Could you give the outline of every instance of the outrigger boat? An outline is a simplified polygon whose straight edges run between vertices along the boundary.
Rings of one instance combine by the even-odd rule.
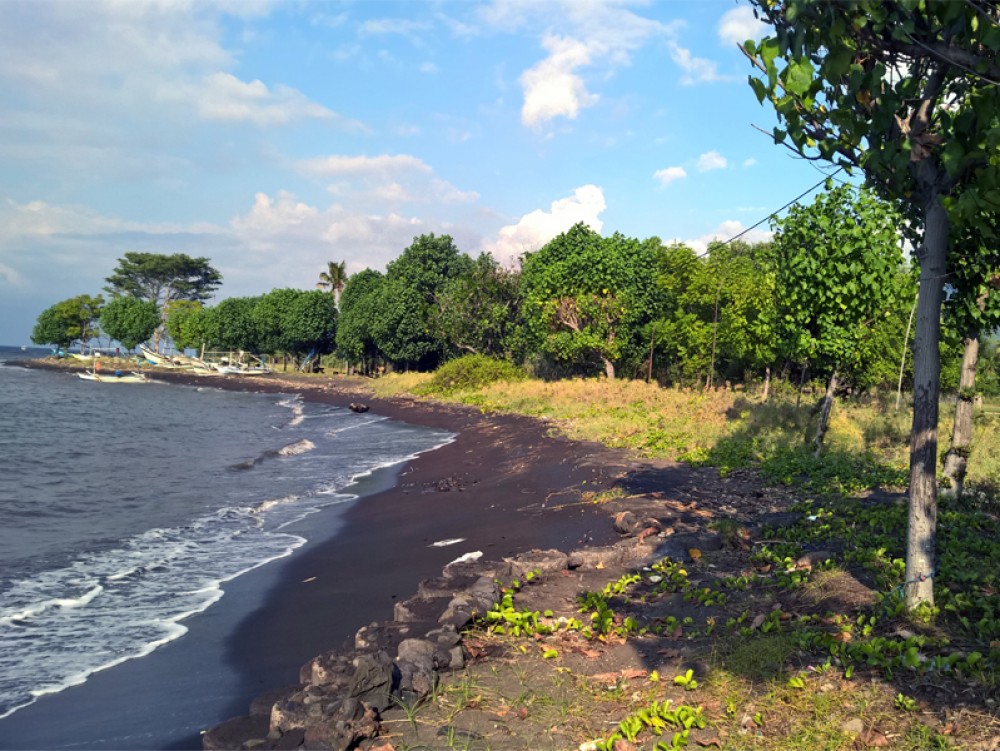
[[[81,379],[105,383],[148,383],[149,381],[145,374],[136,372],[123,373],[122,371],[117,370],[110,373],[101,373],[98,371],[86,371],[77,374]]]

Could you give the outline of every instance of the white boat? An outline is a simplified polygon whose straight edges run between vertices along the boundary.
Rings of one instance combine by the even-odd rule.
[[[150,381],[145,374],[136,372],[125,373],[121,371],[107,372],[103,373],[96,371],[86,371],[77,374],[81,379],[91,381],[106,383],[146,383]]]
[[[265,366],[251,366],[229,365],[220,365],[217,369],[220,374],[229,375],[263,375],[270,374],[274,371]]]
[[[176,361],[174,357],[156,352],[143,345],[139,345],[139,349],[143,357],[150,363],[159,367],[170,368],[176,368],[181,366]]]

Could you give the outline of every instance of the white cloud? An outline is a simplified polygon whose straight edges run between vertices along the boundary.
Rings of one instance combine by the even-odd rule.
[[[743,223],[737,220],[727,220],[722,222],[712,231],[692,240],[682,241],[690,247],[699,252],[704,252],[712,241],[724,242],[734,238],[745,230]],[[738,239],[748,243],[753,243],[770,241],[773,237],[773,232],[763,228],[756,228],[743,235]]]
[[[668,168],[660,169],[654,173],[654,178],[663,186],[669,185],[670,183],[687,177],[687,173],[683,167],[677,166],[673,166]]]
[[[707,59],[694,56],[690,50],[680,45],[674,39],[667,42],[668,51],[673,61],[682,69],[683,73],[680,81],[682,85],[696,85],[694,84],[729,80],[727,76],[719,75],[716,62]]]
[[[339,120],[348,130],[364,130],[364,126],[358,122],[344,120],[334,112],[310,100],[297,90],[280,84],[271,89],[258,79],[247,83],[228,73],[216,72],[206,76],[200,81],[178,85],[168,83],[161,87],[158,96],[163,100],[182,102],[193,102],[198,113],[203,119],[231,122],[249,122],[260,126],[283,125],[304,118]]]
[[[515,224],[501,228],[495,241],[483,243],[483,250],[489,252],[501,263],[510,264],[524,253],[536,250],[580,221],[586,224],[599,233],[604,225],[599,215],[606,209],[606,203],[602,189],[592,184],[578,187],[571,196],[553,201],[548,212],[538,209],[525,215]]]
[[[520,79],[524,92],[524,103],[522,109],[522,123],[531,128],[559,116],[575,119],[581,108],[591,106],[597,102],[597,97],[588,92],[582,78],[573,72],[579,67],[589,64],[591,58],[590,51],[585,44],[572,39],[549,36],[543,40],[543,46],[550,53],[548,57],[523,73]]]
[[[381,155],[373,157],[363,156],[349,156],[335,155],[300,161],[298,164],[300,171],[309,174],[324,176],[359,176],[366,177],[391,175],[401,172],[409,172],[432,173],[432,168],[420,159],[410,155],[402,154],[398,155]]]
[[[718,27],[718,36],[723,43],[732,46],[742,44],[749,39],[758,40],[767,34],[769,27],[764,23],[754,17],[753,9],[748,6],[740,6],[727,11],[721,18]]]
[[[368,20],[361,25],[360,32],[365,35],[395,35],[410,36],[417,32],[429,29],[431,25],[427,22],[394,18]]]
[[[757,164],[757,159],[751,157],[744,160],[742,164],[743,168],[748,168],[752,167]]]
[[[480,17],[488,28],[505,32],[522,32],[526,29],[542,29],[540,42],[547,56],[521,74],[520,80],[524,94],[521,123],[529,127],[536,127],[557,117],[576,118],[582,109],[596,105],[600,98],[589,89],[586,76],[593,74],[602,80],[614,74],[616,69],[628,65],[634,53],[656,36],[667,38],[677,28],[677,24],[667,24],[635,14],[619,2],[581,2],[574,0],[559,2],[524,2],[499,0],[480,10]],[[561,35],[556,35],[550,29],[560,29]]]
[[[700,155],[697,164],[698,171],[704,172],[726,168],[729,165],[727,159],[716,151],[713,150]]]

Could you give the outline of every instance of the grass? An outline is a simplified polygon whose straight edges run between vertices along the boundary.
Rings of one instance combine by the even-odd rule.
[[[907,409],[894,410],[894,394],[857,400],[839,399],[834,408],[822,458],[815,460],[808,444],[815,432],[816,405],[805,397],[797,407],[794,397],[776,397],[763,404],[755,396],[732,390],[667,389],[635,380],[578,379],[550,382],[532,379],[513,382],[497,382],[436,397],[441,400],[462,403],[485,411],[523,414],[547,420],[555,430],[573,439],[599,442],[611,447],[627,449],[642,457],[680,460],[717,467],[724,473],[743,467],[759,466],[770,481],[782,484],[807,483],[816,492],[852,492],[876,486],[898,487],[906,483],[911,415]],[[990,491],[1000,488],[1000,442],[988,439],[1000,430],[1000,403],[987,402],[975,416],[976,436],[969,462],[967,483]],[[378,396],[416,395],[427,389],[433,374],[393,374],[370,382]],[[943,456],[948,447],[954,410],[948,401],[942,402],[938,452]]]
[[[490,643],[508,659],[507,678],[483,678],[471,664],[459,681],[472,681],[477,690],[445,688],[443,695],[464,697],[441,710],[453,725],[473,708],[498,720],[486,730],[488,748],[611,748],[615,732],[627,732],[633,747],[648,751],[677,747],[690,739],[656,735],[642,717],[654,701],[703,707],[708,725],[690,740],[736,751],[884,747],[909,751],[970,747],[1000,737],[996,700],[1000,678],[1000,442],[991,440],[1000,425],[1000,401],[977,412],[966,497],[940,503],[937,566],[934,576],[936,611],[908,616],[900,600],[906,507],[889,496],[866,499],[873,487],[901,491],[907,482],[909,412],[894,410],[893,399],[837,400],[823,456],[816,460],[807,444],[815,428],[814,405],[776,398],[765,404],[742,392],[663,389],[643,383],[597,379],[548,382],[529,380],[457,391],[441,398],[491,411],[539,416],[565,436],[632,450],[639,456],[717,466],[723,474],[751,467],[768,483],[788,486],[800,496],[801,521],[746,545],[745,529],[729,518],[707,525],[722,537],[724,550],[708,552],[683,572],[673,563],[639,576],[621,571],[591,590],[597,621],[573,608],[562,614],[556,601],[542,606],[583,626],[507,633],[479,630],[470,637]],[[654,669],[648,657],[651,644],[704,665],[695,688],[672,683],[674,674],[657,662],[657,680],[599,680],[582,670],[576,654],[619,644],[636,645],[636,660]],[[374,387],[385,396],[419,392],[429,376],[410,374],[379,379]],[[683,598],[683,612],[644,621],[642,608],[670,597]],[[793,568],[798,555],[829,550],[832,560],[805,571]],[[952,405],[941,403],[940,454],[950,439]],[[622,499],[617,490],[589,495],[590,503]],[[508,610],[523,619],[524,609],[514,602]]]

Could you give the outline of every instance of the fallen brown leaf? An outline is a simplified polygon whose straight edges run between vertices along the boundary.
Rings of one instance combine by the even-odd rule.
[[[633,744],[624,739],[618,738],[615,742],[613,746],[613,751],[637,751],[637,747]]]
[[[855,740],[854,745],[856,749],[872,747],[889,747],[890,743],[889,739],[882,733],[872,728],[864,730]]]
[[[642,669],[626,669],[622,671],[622,677],[627,680],[642,678],[647,678],[649,674],[649,671]]]

